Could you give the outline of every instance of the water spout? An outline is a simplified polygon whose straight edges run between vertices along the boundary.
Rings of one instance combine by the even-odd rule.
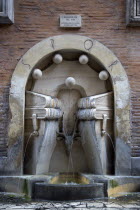
[[[77,133],[76,134],[77,123],[77,119],[75,122],[74,129],[72,135],[69,135],[64,128],[64,124],[63,127],[63,133],[57,132],[58,137],[62,137],[64,140],[66,149],[66,153],[69,157],[71,152],[74,139],[80,135]]]

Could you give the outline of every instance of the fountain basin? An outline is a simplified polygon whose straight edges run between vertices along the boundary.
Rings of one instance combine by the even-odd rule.
[[[79,173],[61,173],[57,175],[50,179],[49,184],[62,184],[66,185],[77,184],[90,184],[91,180],[90,182],[90,179],[89,179],[83,175],[82,175]]]
[[[0,179],[1,186],[0,189],[0,193],[4,194],[7,193],[20,195],[23,199],[34,200],[50,200],[55,201],[62,200],[84,200],[96,198],[108,197],[113,198],[122,196],[126,195],[130,193],[140,193],[140,176],[106,176],[80,173],[77,177],[76,173],[77,181],[79,183],[79,179],[86,180],[89,180],[89,184],[85,184],[85,182],[82,184],[73,184],[72,186],[71,182],[66,185],[63,183],[60,184],[58,179],[55,178],[59,176],[59,177],[63,178],[58,173],[49,173],[46,175],[39,175],[17,176],[1,176]],[[101,187],[101,183],[105,187]],[[104,192],[101,190],[104,189]],[[65,190],[63,193],[63,189]],[[44,190],[41,192],[39,191]],[[79,177],[85,177],[84,178]]]
[[[82,175],[79,173],[73,173],[75,174],[69,173],[61,173],[51,178],[48,182],[48,183],[44,181],[34,183],[34,186],[33,199],[38,200],[48,200],[59,201],[78,200],[84,200],[104,197],[104,187],[103,183],[95,183],[86,177]]]

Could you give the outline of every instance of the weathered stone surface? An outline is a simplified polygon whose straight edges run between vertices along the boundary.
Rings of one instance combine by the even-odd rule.
[[[116,154],[115,167],[116,165],[115,170],[115,174],[119,176],[120,175],[131,175],[131,151],[130,144],[125,143],[127,142],[122,141],[122,139],[118,138],[116,138]],[[123,125],[122,126],[123,128]]]
[[[140,157],[133,157],[131,158],[132,168],[132,175],[135,176],[139,176],[140,172]]]
[[[91,199],[96,198],[100,198],[104,197],[104,188],[103,184],[99,183],[93,183],[89,185],[51,185],[47,183],[42,183],[36,182],[34,186],[33,197],[33,199],[38,200],[52,200],[57,201],[74,200]],[[86,207],[84,206],[78,205],[80,206],[78,207]]]
[[[111,179],[111,176],[108,180],[108,196],[111,197],[121,196],[127,194],[127,192],[140,192],[140,177],[138,176],[117,176],[113,178],[113,175]]]
[[[12,196],[8,198],[10,202],[11,197],[13,199],[17,197],[17,201],[19,200],[18,204],[19,203],[21,199],[25,203],[26,199],[30,200],[33,195],[34,185],[35,183],[40,182],[50,183],[50,179],[53,177],[58,176],[58,174],[54,174],[52,175],[45,176],[41,175],[37,175],[33,176],[32,175],[28,176],[22,176],[18,177],[18,176],[13,177],[15,176],[10,177],[10,176],[1,177],[0,179],[1,187],[0,186],[1,195],[0,197],[6,198],[6,196],[10,195]],[[135,198],[139,198],[138,196],[140,192],[140,178],[136,176],[115,176],[117,177],[111,176],[102,176],[96,175],[80,174],[86,177],[92,184],[94,179],[94,181],[98,187],[98,183],[103,183],[104,185],[104,195],[105,197],[114,198],[119,196],[126,195],[125,200],[126,200],[128,196],[129,199],[129,194],[126,193],[131,192],[132,194],[133,192],[132,197],[134,193]],[[80,204],[80,202],[72,202],[71,204],[73,207]],[[0,200],[1,203],[4,200]],[[97,202],[100,204],[101,206],[101,202]],[[14,192],[16,192],[15,196]]]

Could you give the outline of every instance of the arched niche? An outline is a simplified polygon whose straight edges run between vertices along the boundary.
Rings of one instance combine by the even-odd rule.
[[[113,88],[114,94],[114,122],[115,144],[116,144],[115,153],[116,158],[115,165],[115,175],[131,175],[131,161],[130,138],[130,89],[128,79],[124,69],[117,57],[106,47],[104,45],[97,41],[84,36],[76,35],[60,35],[58,36],[50,37],[40,42],[27,51],[23,57],[21,58],[16,67],[11,80],[10,97],[9,103],[10,103],[11,118],[9,126],[9,130],[8,134],[9,138],[8,145],[8,157],[4,161],[5,169],[5,173],[21,175],[23,174],[23,162],[24,156],[23,152],[24,132],[24,125],[25,103],[25,90],[27,82],[34,68],[52,53],[54,53],[63,50],[74,50],[81,51],[87,54],[95,59],[99,63],[109,72]]]

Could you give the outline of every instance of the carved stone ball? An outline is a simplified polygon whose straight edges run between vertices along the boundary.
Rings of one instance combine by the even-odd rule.
[[[32,77],[35,79],[40,79],[42,76],[42,71],[39,69],[34,69],[33,74],[32,72]]]
[[[87,64],[89,60],[89,58],[85,55],[81,55],[79,58],[79,62],[84,65],[85,64]]]
[[[107,80],[109,77],[109,73],[106,71],[104,70],[100,72],[99,75],[100,80]]]
[[[55,64],[60,64],[63,60],[63,58],[61,54],[56,54],[55,56],[54,54],[53,61]]]
[[[72,77],[68,77],[65,81],[65,85],[69,88],[71,88],[76,84],[76,80]]]

